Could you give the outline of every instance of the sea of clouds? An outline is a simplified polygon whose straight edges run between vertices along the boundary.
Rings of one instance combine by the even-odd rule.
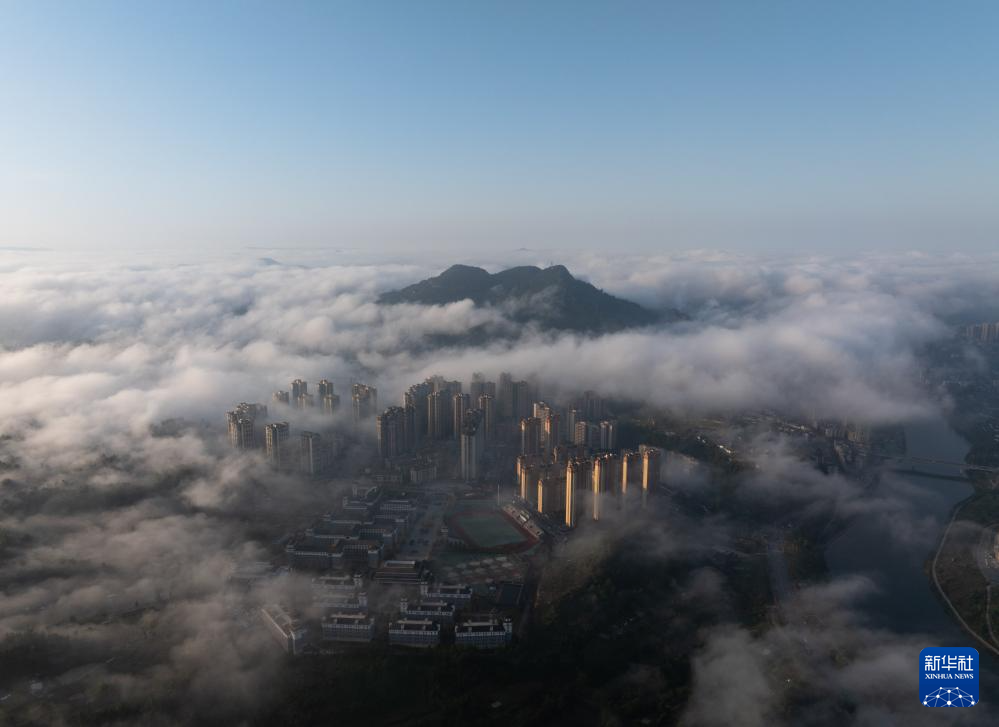
[[[123,603],[161,602],[141,669],[106,677],[123,698],[144,699],[160,690],[184,693],[200,715],[223,689],[231,706],[253,701],[281,663],[266,634],[234,626],[223,602],[222,585],[233,562],[262,555],[249,523],[262,514],[290,521],[331,501],[295,478],[274,474],[253,457],[234,457],[221,443],[223,411],[240,401],[264,401],[294,378],[333,380],[342,397],[353,380],[375,384],[382,404],[396,403],[407,385],[435,372],[466,381],[473,371],[535,378],[549,391],[595,391],[693,416],[770,409],[804,416],[891,424],[936,416],[948,403],[922,384],[919,354],[924,346],[952,336],[957,323],[999,317],[999,258],[913,254],[859,258],[766,259],[716,253],[606,256],[575,252],[554,260],[605,291],[656,308],[682,310],[687,321],[593,337],[516,328],[501,310],[476,308],[469,300],[436,307],[377,304],[378,295],[435,274],[454,261],[498,269],[511,264],[548,264],[553,252],[516,254],[432,263],[422,260],[236,260],[185,264],[58,260],[44,253],[2,252],[0,274],[0,638],[34,630],[64,636],[100,655],[101,643],[135,636],[96,618]],[[788,634],[754,635],[733,627],[707,635],[704,651],[694,656],[695,692],[689,709],[689,724],[761,724],[772,720],[781,692],[754,665]],[[897,655],[908,643],[905,637],[863,627],[849,606],[875,585],[858,578],[803,592],[830,628],[807,636],[821,647],[832,635],[872,647],[873,675],[857,667],[814,676],[873,705],[858,712],[856,724],[880,724],[908,676]],[[870,500],[851,482],[807,469],[776,442],[761,459],[745,491],[801,508],[826,506],[883,513],[899,539],[910,537],[914,526],[903,496]],[[434,347],[432,342],[479,327],[496,334],[487,345]],[[748,675],[730,686],[731,700],[717,699],[725,674]],[[170,436],[155,436],[159,422],[185,420]],[[867,699],[864,690],[877,688],[883,700]]]

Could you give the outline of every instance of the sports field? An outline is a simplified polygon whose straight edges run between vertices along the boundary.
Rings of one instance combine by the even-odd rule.
[[[510,552],[534,545],[535,540],[529,533],[521,528],[499,508],[476,508],[474,509],[462,509],[451,514],[447,520],[449,527],[473,549]]]

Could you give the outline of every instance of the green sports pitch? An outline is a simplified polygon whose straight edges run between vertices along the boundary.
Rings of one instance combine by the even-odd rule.
[[[449,527],[471,547],[482,550],[503,551],[519,550],[534,544],[534,538],[529,533],[516,525],[513,520],[499,509],[479,509],[471,510],[467,509],[451,515],[448,519]]]

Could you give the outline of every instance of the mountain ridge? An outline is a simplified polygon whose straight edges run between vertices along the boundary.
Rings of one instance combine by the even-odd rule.
[[[683,316],[676,311],[659,312],[648,309],[632,301],[611,295],[585,281],[574,277],[564,265],[554,265],[544,268],[533,266],[517,266],[493,273],[474,266],[455,264],[439,274],[398,290],[382,293],[377,302],[384,304],[401,304],[444,305],[469,298],[476,306],[501,308],[512,320],[522,323],[534,323],[545,329],[565,330],[583,333],[604,333],[679,319]]]

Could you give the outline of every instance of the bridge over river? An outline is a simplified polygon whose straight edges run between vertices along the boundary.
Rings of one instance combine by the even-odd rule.
[[[959,481],[964,482],[968,480],[965,473],[970,471],[987,473],[992,476],[994,483],[999,475],[999,467],[993,467],[966,463],[966,462],[924,457],[879,455],[871,455],[882,460],[893,470],[900,473],[908,473],[945,480]],[[920,468],[920,465],[924,466],[929,465],[935,467],[953,467],[956,474],[950,474]]]

